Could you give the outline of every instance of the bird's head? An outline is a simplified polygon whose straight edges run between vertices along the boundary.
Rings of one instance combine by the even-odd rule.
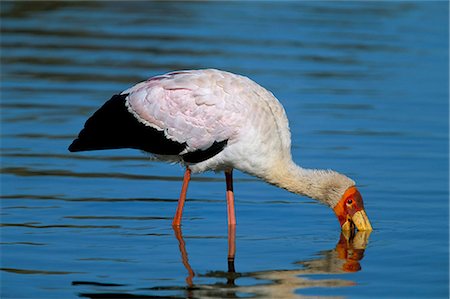
[[[372,231],[372,227],[365,212],[364,207],[362,196],[356,187],[352,186],[346,190],[338,202],[333,209],[337,217],[343,231],[353,230],[355,226],[360,231]]]

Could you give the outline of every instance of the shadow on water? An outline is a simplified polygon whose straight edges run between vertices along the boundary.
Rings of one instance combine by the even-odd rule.
[[[104,287],[109,288],[109,292],[89,293],[80,293],[79,296],[95,299],[106,298],[122,298],[126,299],[139,298],[239,298],[243,297],[262,298],[296,298],[303,297],[296,294],[297,290],[315,287],[347,287],[356,285],[355,281],[339,279],[310,279],[307,275],[324,274],[340,274],[356,272],[362,270],[360,262],[363,258],[370,234],[369,232],[341,233],[337,244],[335,248],[317,253],[317,258],[299,261],[294,264],[302,268],[287,270],[272,270],[252,272],[236,272],[235,258],[236,252],[236,226],[231,224],[228,228],[228,253],[227,257],[228,267],[227,271],[209,271],[205,273],[196,273],[190,264],[188,254],[182,232],[179,227],[174,227],[174,235],[177,240],[182,263],[187,273],[184,286],[156,286],[149,288],[141,288],[138,292],[168,292],[179,291],[184,292],[184,296],[162,296],[135,294],[128,292],[114,292],[114,287],[125,287],[121,284],[84,281],[73,281],[72,286],[81,286]],[[215,283],[205,284],[198,284],[193,280],[197,277],[214,279]],[[248,278],[257,282],[252,285],[237,284],[237,280]]]

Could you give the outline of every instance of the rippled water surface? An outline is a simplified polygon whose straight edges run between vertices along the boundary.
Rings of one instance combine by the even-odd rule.
[[[448,298],[448,79],[448,2],[212,2],[1,2],[1,298],[290,298],[309,297],[370,298]],[[294,159],[305,167],[337,169],[357,180],[375,231],[350,237],[342,234],[332,211],[310,199],[299,197],[236,171],[235,188],[238,225],[229,231],[226,224],[225,182],[222,174],[207,173],[195,176],[189,188],[182,230],[172,230],[171,223],[181,185],[183,170],[180,166],[160,163],[138,151],[120,150],[71,154],[66,149],[89,115],[113,94],[151,76],[172,70],[215,67],[248,76],[275,93],[285,107],[290,120]]]

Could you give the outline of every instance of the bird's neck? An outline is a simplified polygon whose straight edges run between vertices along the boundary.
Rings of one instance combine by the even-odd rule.
[[[270,183],[294,193],[315,199],[333,208],[338,202],[340,198],[349,187],[355,185],[355,182],[349,178],[341,174],[334,171],[328,170],[306,169],[299,166],[290,159],[283,161],[279,161],[273,165],[269,171],[265,175],[264,179]]]

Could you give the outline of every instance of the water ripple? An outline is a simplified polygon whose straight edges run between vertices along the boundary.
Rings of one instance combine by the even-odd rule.
[[[18,227],[35,228],[39,229],[58,228],[72,228],[93,229],[98,229],[96,228],[105,229],[116,229],[121,228],[121,226],[113,225],[97,226],[99,225],[80,225],[62,224],[46,225],[42,225],[31,223],[1,223],[0,226],[3,227]]]
[[[81,274],[86,272],[80,272],[60,271],[52,271],[36,270],[26,269],[6,268],[0,268],[1,271],[3,271],[18,274],[37,275],[60,275],[77,274]]]
[[[112,178],[116,179],[139,180],[150,180],[173,181],[181,182],[183,177],[165,176],[147,175],[143,175],[120,173],[97,173],[91,172],[87,173],[75,172],[68,170],[54,170],[34,169],[30,167],[5,167],[1,169],[1,173],[27,177],[30,176],[52,176],[65,177],[88,178]],[[191,181],[208,182],[223,182],[224,178],[204,177],[192,177]],[[257,179],[253,178],[239,178],[234,181],[250,182],[257,181]]]

